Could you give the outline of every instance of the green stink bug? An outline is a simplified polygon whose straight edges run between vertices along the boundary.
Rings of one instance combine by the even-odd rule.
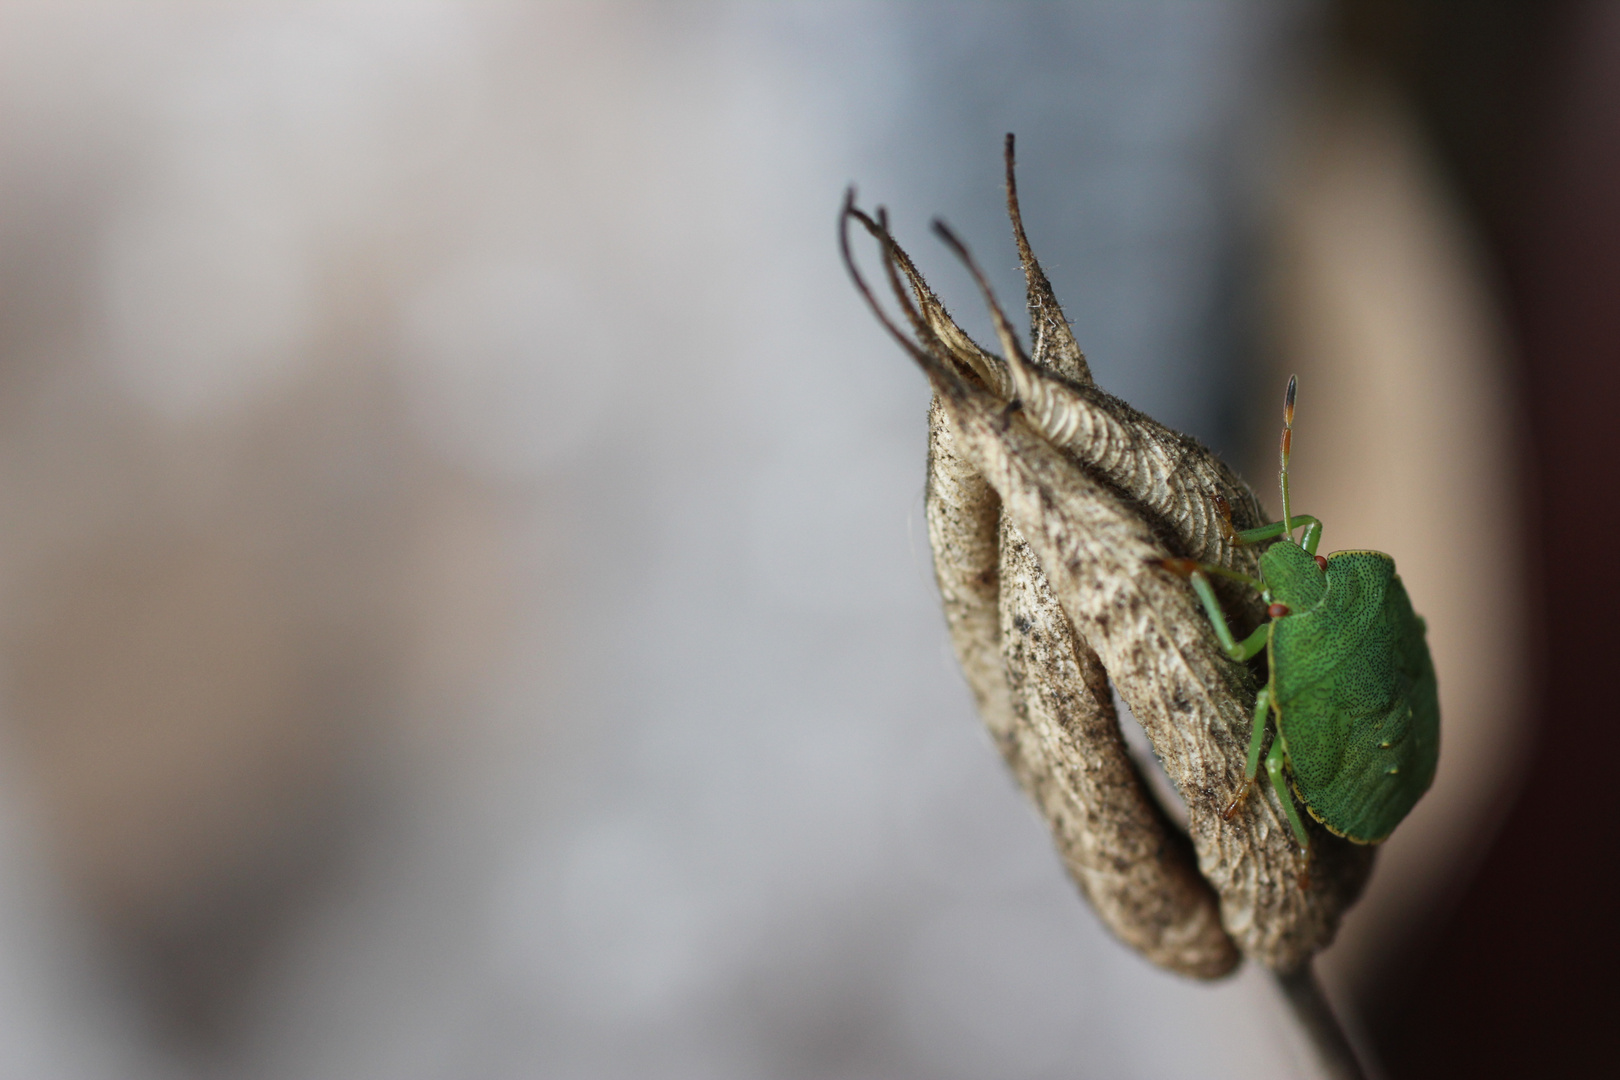
[[[1309,837],[1289,790],[1313,817],[1335,834],[1364,845],[1384,841],[1431,785],[1438,758],[1439,714],[1436,677],[1425,637],[1425,622],[1415,613],[1390,555],[1365,550],[1316,555],[1323,525],[1316,517],[1290,515],[1288,470],[1297,379],[1289,378],[1281,450],[1282,521],[1230,535],[1240,544],[1275,540],[1259,557],[1259,580],[1219,567],[1178,559],[1163,560],[1164,566],[1189,577],[1227,654],[1246,661],[1266,649],[1269,676],[1257,696],[1244,785],[1224,813],[1230,819],[1255,784],[1271,714],[1276,734],[1264,764],[1300,846],[1309,851]],[[1212,574],[1239,580],[1260,591],[1271,617],[1242,642],[1235,641],[1207,577]],[[1296,543],[1292,533],[1302,526],[1303,538]]]

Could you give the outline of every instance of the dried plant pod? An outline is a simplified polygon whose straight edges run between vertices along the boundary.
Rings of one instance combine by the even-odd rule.
[[[1151,797],[1121,735],[1107,675],[1098,656],[1075,634],[1033,551],[1006,517],[1001,524],[1001,645],[1018,717],[1015,752],[1006,755],[1018,780],[1049,822],[1058,851],[1074,881],[1115,935],[1160,966],[1195,977],[1215,978],[1233,971],[1241,956],[1221,925],[1216,894],[1198,873],[1191,845]]]
[[[1224,657],[1186,584],[1150,564],[1165,553],[1147,523],[1128,503],[1082,472],[1018,417],[1003,421],[1003,407],[981,389],[959,382],[956,393],[940,391],[945,412],[960,436],[963,455],[977,466],[1000,496],[1003,516],[1025,536],[1076,631],[1094,649],[1188,805],[1189,830],[1201,872],[1220,896],[1222,924],[1247,954],[1281,971],[1297,967],[1331,939],[1341,913],[1359,889],[1371,851],[1323,836],[1316,842],[1307,890],[1299,887],[1308,871],[1275,798],[1251,798],[1233,822],[1222,820],[1221,809],[1242,784],[1254,688],[1248,669]]]
[[[954,431],[937,396],[930,409],[928,471],[925,505],[930,543],[935,556],[935,573],[955,654],[985,723],[1004,755],[1008,754],[1017,719],[1000,644],[1000,498],[981,473],[958,449]]]
[[[1069,378],[1035,365],[1024,353],[975,259],[943,223],[935,222],[935,230],[966,263],[993,314],[1007,359],[992,358],[1006,369],[998,383],[1010,389],[997,395],[1017,404],[1025,419],[1055,446],[1135,503],[1169,548],[1183,557],[1224,565],[1252,575],[1258,564],[1258,550],[1232,543],[1231,531],[1264,523],[1260,505],[1250,489],[1228,467],[1192,437],[1170,429],[1093,385],[1088,366]],[[1025,240],[1020,246],[1031,293],[1050,288]],[[1009,204],[1018,236],[1023,232],[1015,195],[1010,194]],[[1042,303],[1038,317],[1050,338],[1052,314]],[[1246,592],[1251,617],[1258,623],[1259,600]],[[1008,148],[1009,193],[1013,193],[1011,144]],[[1067,352],[1060,346],[1051,351],[1060,356]],[[956,355],[955,345],[940,339]]]
[[[947,622],[959,661],[985,721],[1015,777],[1046,818],[1068,871],[1112,932],[1159,965],[1191,976],[1213,978],[1231,971],[1240,957],[1220,925],[1216,896],[1198,874],[1191,849],[1147,793],[1123,742],[1102,662],[1076,636],[1031,551],[1001,515],[999,495],[957,448],[953,431],[937,398],[930,414],[928,525]]]
[[[1251,491],[1208,450],[1098,390],[1026,239],[1012,182],[1012,143],[1008,141],[1009,210],[1026,275],[1034,354],[1028,357],[964,247],[939,226],[979,280],[995,319],[1004,357],[987,352],[959,329],[890,235],[881,211],[874,220],[846,203],[843,228],[858,221],[879,241],[889,282],[914,334],[906,335],[883,312],[850,259],[851,273],[885,324],[924,370],[937,393],[930,421],[928,525],[952,640],[980,710],[1020,782],[1045,815],[1070,872],[1114,933],[1162,967],[1210,978],[1232,968],[1231,943],[1275,971],[1297,971],[1328,941],[1370,872],[1372,853],[1317,831],[1308,873],[1273,794],[1256,792],[1229,823],[1219,812],[1242,784],[1255,687],[1250,671],[1225,656],[1186,584],[1152,565],[1168,554],[1252,570],[1256,552],[1233,544],[1215,498],[1224,500],[1238,529],[1261,522],[1261,507]],[[1192,862],[1124,755],[1105,677],[1127,702],[1187,806],[1189,840],[1203,884],[1190,877]],[[1234,623],[1256,625],[1262,615],[1253,596],[1228,595]],[[1218,899],[1219,927],[1214,923],[1205,882]]]

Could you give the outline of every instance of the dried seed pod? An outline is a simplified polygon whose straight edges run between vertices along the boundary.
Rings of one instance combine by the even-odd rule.
[[[1231,794],[1242,786],[1254,686],[1247,670],[1222,655],[1186,585],[1149,564],[1165,551],[1139,513],[1068,460],[1019,417],[1003,422],[1003,407],[982,389],[958,382],[960,396],[941,387],[942,406],[960,438],[961,450],[1000,494],[1003,516],[1026,538],[1075,629],[1096,652],[1187,804],[1190,834],[1201,871],[1220,897],[1222,923],[1245,953],[1280,971],[1296,968],[1330,940],[1342,910],[1355,898],[1370,861],[1370,850],[1324,840],[1316,845],[1307,890],[1298,888],[1306,869],[1278,804],[1271,798],[1227,823],[1220,814]]]
[[[956,654],[984,719],[1015,777],[1045,816],[1071,876],[1114,934],[1163,967],[1197,977],[1217,977],[1230,971],[1239,959],[1236,948],[1220,926],[1215,894],[1198,875],[1192,851],[1148,795],[1125,748],[1102,664],[1074,633],[1028,546],[1001,520],[999,496],[959,450],[940,402],[931,409],[927,513],[938,581]]]
[[[983,720],[1006,755],[1017,720],[999,642],[1000,613],[999,545],[1000,499],[976,467],[960,453],[953,431],[936,397],[930,412],[926,516],[936,575],[948,627],[960,667],[974,695]]]
[[[929,523],[938,577],[955,648],[985,719],[1020,781],[1044,812],[1071,873],[1117,935],[1166,968],[1208,977],[1230,970],[1230,947],[1208,916],[1208,895],[1190,876],[1187,858],[1123,754],[1103,673],[1131,707],[1185,801],[1198,869],[1219,898],[1220,922],[1245,953],[1278,971],[1296,970],[1327,942],[1370,871],[1371,852],[1326,838],[1316,846],[1307,889],[1300,889],[1304,868],[1275,799],[1255,799],[1230,823],[1220,817],[1223,800],[1241,784],[1255,685],[1247,670],[1221,653],[1185,585],[1152,568],[1151,561],[1173,554],[1250,570],[1255,553],[1233,545],[1216,498],[1225,502],[1239,528],[1261,521],[1258,500],[1210,451],[1098,390],[1023,233],[1008,138],[1009,209],[1026,275],[1035,358],[1027,357],[967,251],[943,226],[938,230],[970,265],[992,309],[1005,358],[986,351],[960,330],[890,235],[881,210],[874,220],[846,203],[843,225],[858,221],[880,242],[886,275],[915,336],[905,334],[884,314],[850,259],[850,272],[885,324],[924,370],[937,393],[930,424]],[[1235,621],[1257,623],[1262,614],[1247,596],[1233,605]]]
[[[1190,843],[1174,827],[1146,789],[1122,738],[1107,675],[1098,656],[1075,634],[1038,561],[1015,527],[1004,518],[1001,524],[1001,646],[1019,719],[1013,752],[1006,754],[1020,783],[1048,819],[1058,850],[1074,880],[1112,932],[1156,964],[1195,977],[1214,978],[1231,972],[1240,959],[1238,951],[1221,926],[1217,898],[1198,872]]]
[[[1252,493],[1228,467],[1192,437],[1168,428],[1095,386],[1086,367],[1074,378],[1041,369],[1025,355],[986,278],[967,249],[942,222],[935,222],[935,230],[966,263],[995,319],[1006,359],[992,358],[1002,369],[996,384],[1011,389],[997,395],[1017,403],[1025,419],[1049,441],[1131,499],[1158,528],[1169,547],[1187,552],[1184,557],[1227,565],[1252,573],[1257,561],[1256,549],[1236,546],[1231,539],[1232,527],[1245,528],[1262,523],[1261,508]],[[1020,246],[1031,291],[1050,288],[1025,240]],[[1022,234],[1015,195],[1010,194],[1009,203],[1017,234]],[[1012,184],[1012,146],[1008,145],[1009,193],[1016,192]],[[1043,306],[1043,321],[1050,336],[1051,315]],[[1216,508],[1218,495],[1225,511]]]

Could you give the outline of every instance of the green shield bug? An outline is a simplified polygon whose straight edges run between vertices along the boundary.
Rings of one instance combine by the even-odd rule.
[[[1267,651],[1268,679],[1257,696],[1244,785],[1224,813],[1230,819],[1256,782],[1268,727],[1276,731],[1264,765],[1300,846],[1309,851],[1309,836],[1293,802],[1296,795],[1310,815],[1335,834],[1364,845],[1384,841],[1430,786],[1437,766],[1439,731],[1437,685],[1422,618],[1416,615],[1390,555],[1370,550],[1338,551],[1324,557],[1316,554],[1323,524],[1315,517],[1290,515],[1288,470],[1297,379],[1289,378],[1281,450],[1282,521],[1229,535],[1238,543],[1274,542],[1259,557],[1259,580],[1221,567],[1180,559],[1162,560],[1162,566],[1189,577],[1227,654],[1240,661]],[[1210,574],[1237,580],[1259,590],[1270,618],[1241,643],[1234,639],[1208,579]]]

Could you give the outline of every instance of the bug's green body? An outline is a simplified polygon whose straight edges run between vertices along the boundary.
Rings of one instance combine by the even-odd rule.
[[[1289,513],[1288,471],[1296,382],[1291,378],[1286,398],[1282,456],[1283,521],[1230,535],[1237,544],[1276,541],[1260,556],[1260,581],[1220,567],[1173,559],[1163,561],[1166,567],[1188,574],[1227,654],[1244,661],[1266,649],[1270,676],[1257,698],[1246,772],[1247,783],[1225,811],[1231,817],[1258,776],[1269,714],[1274,716],[1277,735],[1264,764],[1299,843],[1308,849],[1309,836],[1292,802],[1296,795],[1312,816],[1334,833],[1359,843],[1380,843],[1400,823],[1432,783],[1438,760],[1439,718],[1437,683],[1421,617],[1416,615],[1390,555],[1374,551],[1340,551],[1324,558],[1315,555],[1323,526],[1316,518]],[[1242,643],[1234,641],[1208,579],[1210,574],[1237,578],[1260,590],[1272,616]],[[1302,525],[1306,531],[1297,543],[1292,533]]]
[[[1288,607],[1290,613],[1267,622],[1268,690],[1285,764],[1295,792],[1312,815],[1335,833],[1362,844],[1383,841],[1429,787],[1437,765],[1439,714],[1436,679],[1421,618],[1416,615],[1390,555],[1372,551],[1344,551],[1328,555],[1325,570],[1302,546],[1283,539],[1261,555],[1261,572],[1271,599]]]

